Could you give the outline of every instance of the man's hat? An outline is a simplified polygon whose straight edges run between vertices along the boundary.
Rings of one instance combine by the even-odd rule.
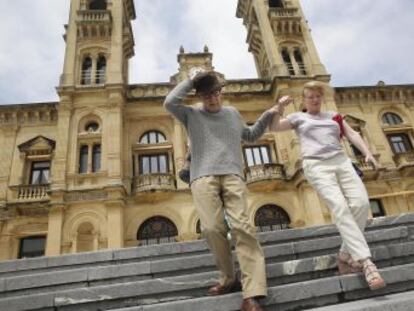
[[[196,76],[193,80],[193,84],[196,91],[196,94],[206,94],[220,90],[222,88],[222,84],[218,78],[216,73],[213,71],[208,71],[206,72],[202,72],[196,75]]]

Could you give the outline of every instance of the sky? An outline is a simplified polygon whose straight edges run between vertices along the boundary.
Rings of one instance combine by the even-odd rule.
[[[414,0],[302,0],[302,6],[322,62],[332,76],[332,86],[375,85],[380,79],[387,84],[414,84],[414,35]],[[241,19],[235,17],[237,0],[135,0],[137,19],[132,22],[135,39],[135,54],[130,63],[129,84],[167,82],[178,70],[177,56],[180,45],[188,52],[202,52],[205,44],[213,54],[213,64],[216,70],[225,74],[227,79],[257,78],[253,57],[248,51],[246,40],[247,31]],[[63,25],[68,22],[70,0],[1,0],[0,5],[0,104],[10,104],[58,101],[55,88],[58,84],[63,65],[65,46],[62,36],[64,32]]]

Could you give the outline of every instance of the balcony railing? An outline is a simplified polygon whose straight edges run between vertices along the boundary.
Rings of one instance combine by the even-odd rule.
[[[295,17],[299,16],[298,13],[298,9],[296,8],[272,8],[268,11],[270,12],[270,16],[281,17]]]
[[[110,37],[112,30],[112,16],[110,11],[104,10],[84,10],[78,11],[77,24],[77,31],[80,39],[87,39],[93,37]]]
[[[372,163],[366,163],[365,161],[365,157],[363,156],[356,156],[357,164],[360,169],[364,171],[369,170],[374,170],[375,168]],[[379,158],[379,155],[374,155],[374,157],[378,162]]]
[[[111,15],[110,11],[104,10],[86,10],[84,11],[79,11],[78,14],[78,21],[81,22],[111,22]]]
[[[285,177],[283,167],[283,165],[281,164],[270,163],[268,164],[259,165],[247,167],[245,172],[246,176],[246,182],[249,183],[266,180],[279,179],[284,179]]]
[[[175,176],[171,174],[161,173],[150,174],[142,175],[135,177],[134,182],[134,188],[135,192],[151,191],[160,190],[173,190],[176,188],[175,183]]]
[[[397,167],[408,166],[414,165],[414,150],[412,151],[403,153],[399,153],[394,155],[394,160]]]
[[[81,85],[94,86],[98,86],[104,84],[106,81],[106,75],[105,70],[97,70],[94,76],[95,76],[95,80],[93,82],[92,78],[93,76],[91,70],[83,70],[81,73]]]
[[[49,189],[50,186],[47,184],[43,185],[21,185],[17,187],[17,200],[20,201],[35,201],[48,200],[49,198],[48,194],[47,193]]]

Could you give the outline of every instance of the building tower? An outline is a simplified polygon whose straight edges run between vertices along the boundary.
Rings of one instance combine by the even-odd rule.
[[[89,86],[115,84],[128,84],[128,61],[134,54],[134,39],[131,24],[131,20],[135,19],[135,10],[133,0],[71,0],[69,24],[65,26],[66,30],[64,37],[66,44],[64,67],[60,83],[60,87]]]
[[[239,0],[237,10],[236,16],[242,18],[248,32],[247,39],[249,50],[253,53],[259,78],[269,78],[290,76],[293,77],[313,77],[327,75],[325,68],[321,62],[311,37],[310,30],[305,19],[300,4],[300,0]]]
[[[111,198],[105,201],[105,206],[108,217],[108,227],[119,228],[108,237],[107,246],[112,248],[123,247],[123,212],[124,206],[123,197],[128,187],[124,184],[123,167],[123,118],[125,106],[125,87],[128,83],[128,62],[134,53],[134,40],[131,23],[135,16],[134,0],[71,0],[69,22],[65,27],[66,31],[64,35],[66,46],[63,71],[57,91],[60,97],[56,137],[56,146],[51,173],[50,206],[48,231],[58,233],[48,238],[46,250],[47,256],[60,254],[65,211],[67,209],[66,196],[68,192],[83,189],[93,189],[105,186],[104,197]]]

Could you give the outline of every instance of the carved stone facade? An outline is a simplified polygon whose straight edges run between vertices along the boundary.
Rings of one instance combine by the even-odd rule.
[[[185,129],[167,113],[162,105],[165,97],[175,84],[185,78],[190,68],[196,66],[213,69],[213,55],[206,46],[200,53],[186,53],[182,47],[178,53],[179,71],[171,74],[170,82],[128,85],[128,60],[133,54],[133,38],[130,22],[136,17],[133,0],[114,1],[94,0],[104,10],[95,10],[88,0],[72,0],[71,12],[65,35],[66,44],[65,63],[58,90],[60,102],[50,103],[0,106],[0,260],[22,257],[21,240],[30,237],[44,237],[46,241],[45,255],[52,255],[133,246],[157,242],[199,239],[199,224],[189,188],[177,177],[188,149]],[[290,94],[296,101],[285,113],[297,112],[301,107],[301,90],[304,83],[312,79],[329,81],[329,77],[317,54],[298,0],[279,1],[239,0],[236,10],[247,29],[247,40],[256,62],[259,79],[226,80],[224,72],[220,75],[226,83],[222,96],[225,105],[233,105],[239,110],[247,123],[252,123],[282,95]],[[361,156],[344,140],[344,149],[364,172],[364,181],[374,204],[379,204],[386,215],[414,212],[414,85],[387,85],[381,82],[374,86],[339,87],[326,96],[325,109],[340,111],[351,126],[361,133],[382,166],[377,172],[363,162]],[[262,229],[311,226],[331,222],[329,212],[303,177],[298,142],[294,132],[274,133],[267,132],[257,143],[244,145],[241,151],[244,156],[250,221]],[[198,98],[193,94],[185,100],[186,105],[198,104]],[[254,223],[265,218],[266,224]]]

